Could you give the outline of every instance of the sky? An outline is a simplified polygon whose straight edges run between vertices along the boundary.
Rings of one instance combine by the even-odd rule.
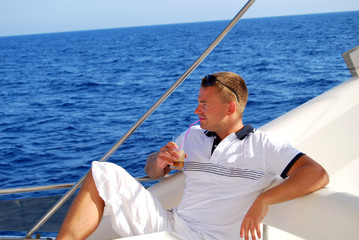
[[[71,31],[140,26],[179,23],[224,20],[232,19],[248,0],[0,0],[0,36],[7,36]],[[250,18],[306,14],[351,11],[359,11],[359,0],[256,0],[253,5],[242,18]]]

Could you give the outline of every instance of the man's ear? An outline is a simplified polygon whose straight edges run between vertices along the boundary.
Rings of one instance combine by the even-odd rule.
[[[236,112],[236,103],[234,102],[230,102],[228,103],[228,107],[227,111],[228,115],[230,115]]]

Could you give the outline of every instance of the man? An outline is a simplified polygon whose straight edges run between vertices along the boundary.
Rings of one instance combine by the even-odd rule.
[[[329,181],[326,171],[316,162],[284,142],[253,128],[249,125],[244,126],[242,118],[248,95],[246,84],[239,75],[229,72],[223,72],[203,77],[198,99],[198,106],[194,112],[200,117],[200,126],[192,127],[184,144],[184,149],[187,155],[184,171],[186,178],[186,185],[182,200],[176,208],[166,211],[154,197],[121,168],[110,163],[102,164],[94,162],[92,169],[68,214],[57,239],[84,239],[94,231],[98,225],[103,213],[111,215],[112,228],[122,236],[128,236],[166,230],[177,232],[186,239],[254,239],[261,237],[260,224],[267,212],[270,205],[293,199],[315,191],[326,185]],[[177,144],[169,141],[158,153],[150,155],[146,164],[145,171],[151,178],[159,178],[170,172],[170,167],[178,157]],[[288,179],[281,184],[267,191],[263,191],[277,175]]]

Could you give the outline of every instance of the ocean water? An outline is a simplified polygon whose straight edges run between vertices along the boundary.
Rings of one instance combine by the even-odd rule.
[[[123,135],[187,69],[220,33],[229,21],[209,22],[128,28],[8,37],[0,37],[0,176],[1,188],[12,188],[75,182],[87,172],[92,161],[99,160]],[[250,94],[243,121],[258,127],[350,78],[350,74],[341,54],[359,44],[359,12],[353,12],[247,19],[240,20],[237,25],[217,47],[174,93],[162,104],[118,150],[109,160],[122,166],[137,178],[144,175],[143,169],[148,154],[157,150],[174,136],[179,134],[198,118],[193,112],[197,104],[197,96],[201,76],[220,71],[232,71],[240,74],[247,82]],[[0,196],[0,200],[19,197],[35,197],[49,194],[47,191],[33,194]]]

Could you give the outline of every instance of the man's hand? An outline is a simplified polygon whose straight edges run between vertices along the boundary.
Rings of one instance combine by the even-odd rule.
[[[173,165],[173,161],[177,160],[179,157],[179,155],[177,151],[174,150],[178,149],[178,147],[174,142],[170,141],[163,147],[160,150],[157,157],[157,165],[158,167],[163,169],[167,167],[168,165],[172,166]]]
[[[269,206],[260,201],[260,198],[256,198],[258,199],[253,203],[251,207],[246,214],[242,222],[240,233],[241,238],[245,237],[245,240],[249,240],[249,232],[253,240],[256,240],[256,236],[261,239],[261,234],[260,225],[262,221],[266,215],[268,211]]]
[[[148,176],[154,179],[158,179],[161,178],[170,172],[172,170],[168,167],[173,165],[173,161],[177,159],[179,156],[176,150],[178,147],[174,142],[170,141],[165,146],[161,148],[159,152],[153,153],[148,157],[145,168],[145,172],[146,172]]]

